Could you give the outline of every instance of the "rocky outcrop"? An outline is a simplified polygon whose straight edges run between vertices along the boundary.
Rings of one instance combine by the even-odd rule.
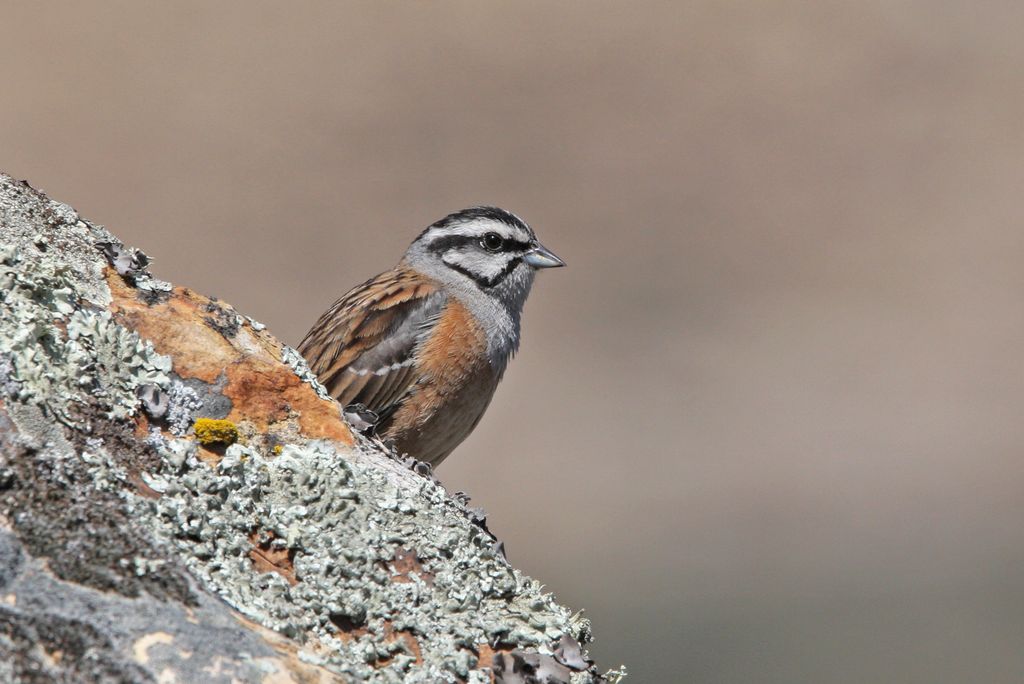
[[[579,646],[590,639],[589,625],[508,564],[496,542],[464,500],[395,460],[383,444],[352,430],[295,351],[277,341],[263,326],[220,302],[151,277],[146,256],[25,184],[0,175],[0,681],[169,681],[594,682],[603,680]]]

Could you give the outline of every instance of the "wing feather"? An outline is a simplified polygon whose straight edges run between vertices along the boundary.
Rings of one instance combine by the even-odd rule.
[[[380,414],[388,414],[417,381],[416,368],[412,361],[420,342],[437,321],[447,299],[436,283],[409,269],[399,269],[381,275],[364,283],[343,296],[321,317],[299,345],[298,349],[330,393],[344,405],[359,403]]]

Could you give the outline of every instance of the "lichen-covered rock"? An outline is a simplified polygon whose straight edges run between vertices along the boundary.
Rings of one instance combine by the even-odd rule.
[[[478,515],[436,483],[404,467],[373,439],[354,432],[295,351],[280,344],[260,325],[223,303],[157,280],[148,273],[149,258],[26,185],[0,174],[0,680],[169,681],[594,682],[603,680],[579,646],[590,639],[589,625],[508,564]]]

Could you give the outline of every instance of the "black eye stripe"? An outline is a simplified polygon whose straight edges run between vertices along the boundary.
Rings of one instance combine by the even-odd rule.
[[[509,239],[505,239],[502,251],[511,252],[523,252],[530,249],[530,243]]]
[[[438,238],[429,243],[427,246],[430,251],[436,253],[443,253],[454,247],[460,247],[476,241],[477,238],[459,235],[453,235]]]
[[[443,253],[453,248],[466,246],[472,244],[479,244],[484,236],[475,236],[453,235],[438,238],[429,243],[427,247],[431,252],[438,253]],[[504,252],[524,252],[531,248],[531,243],[508,238],[503,238],[503,244],[499,251]]]

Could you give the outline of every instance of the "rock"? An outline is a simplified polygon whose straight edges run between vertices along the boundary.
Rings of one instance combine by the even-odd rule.
[[[402,467],[373,437],[352,430],[298,354],[229,305],[151,277],[148,257],[23,183],[0,174],[0,681],[272,681],[489,682],[519,667],[524,675],[577,683],[604,681],[577,646],[589,640],[589,625],[504,561],[493,539],[439,483]]]

